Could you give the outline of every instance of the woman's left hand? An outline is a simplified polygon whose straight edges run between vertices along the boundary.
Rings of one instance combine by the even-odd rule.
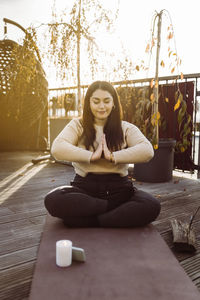
[[[103,146],[104,158],[110,161],[111,159],[111,153],[107,146],[107,144],[105,134],[103,136]]]

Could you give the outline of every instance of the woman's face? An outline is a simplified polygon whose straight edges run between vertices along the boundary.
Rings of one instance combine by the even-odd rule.
[[[90,99],[90,107],[95,119],[100,120],[106,120],[110,114],[114,105],[113,97],[111,95],[108,91],[100,90],[102,89],[97,89],[92,95]]]

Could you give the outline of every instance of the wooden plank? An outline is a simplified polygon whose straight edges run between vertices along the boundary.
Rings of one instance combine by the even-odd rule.
[[[0,250],[0,255],[3,255],[7,253],[11,253],[17,251],[30,247],[37,245],[39,245],[41,237],[41,234],[42,228],[41,226],[41,230],[36,232],[31,233],[35,236],[30,236],[27,238],[26,239],[27,235],[21,236],[22,237],[13,241],[11,238],[11,240],[1,244],[1,248],[4,248]],[[30,232],[29,233],[30,235]]]
[[[34,263],[33,261],[25,263],[24,263],[18,266],[17,266],[1,271],[0,292],[0,299],[6,299],[4,300],[14,299],[18,299],[20,300],[24,298],[22,297],[27,297],[30,288],[32,275],[33,271]]]
[[[34,222],[27,221],[27,220],[12,222],[13,223],[8,223],[1,225],[2,228],[0,234],[1,244],[0,253],[1,255],[26,248],[33,246],[39,243],[44,222],[45,219],[43,215],[42,217],[32,218]]]
[[[28,262],[33,261],[36,259],[38,248],[38,246],[32,246],[34,247],[26,248],[21,250],[15,251],[11,253],[7,253],[3,255],[0,256],[0,269],[1,271],[9,268],[15,267],[18,265],[23,264]]]
[[[13,284],[6,288],[3,288],[0,292],[0,299],[3,300],[13,300],[11,299],[20,300],[24,300],[29,299],[28,294],[29,296],[29,292],[31,285],[31,278],[26,281],[18,282],[17,284]]]
[[[14,213],[20,213],[24,212],[37,210],[40,209],[44,209],[44,201],[43,196],[42,198],[36,199],[32,199],[32,201],[27,201],[26,199],[22,201],[21,202],[19,198],[18,201],[19,199],[18,203],[9,203],[9,209]]]
[[[192,279],[199,278],[200,278],[200,268],[199,270],[200,264],[200,253],[198,253],[198,254],[194,256],[196,257],[190,257],[181,262],[180,263],[190,277],[194,276],[194,278]]]
[[[8,223],[20,220],[25,220],[33,217],[44,216],[46,215],[46,211],[44,207],[36,209],[32,210],[31,210],[24,212],[16,212],[5,216],[1,216],[0,220],[0,224]]]
[[[198,190],[192,191],[188,191],[187,193],[183,193],[180,195],[176,196],[172,196],[171,200],[170,197],[165,202],[164,198],[162,202],[162,207],[166,210],[167,210],[169,206],[170,209],[178,207],[180,208],[181,206],[182,205],[195,203],[194,202],[198,204],[199,202],[200,187]],[[192,203],[191,202],[192,200]],[[182,208],[183,210],[183,207]]]
[[[1,206],[0,213],[0,218],[1,218],[8,215],[12,215],[14,213],[9,209],[11,208]]]
[[[0,238],[6,237],[6,232],[10,231],[10,235],[15,235],[19,233],[19,235],[21,231],[30,229],[35,229],[35,224],[44,225],[45,215],[43,216],[39,216],[33,217],[29,219],[22,220],[18,220],[10,223],[5,223],[1,225]]]
[[[159,194],[159,191],[161,191],[163,197],[167,197],[173,195],[175,196],[184,192],[184,191],[196,189],[199,189],[199,181],[197,180],[191,180],[183,178],[179,179],[180,178],[175,178],[175,180],[173,181],[162,183],[140,183],[136,181],[134,181],[134,183],[138,188],[139,189],[143,189],[151,193]],[[173,183],[176,182],[178,183]]]

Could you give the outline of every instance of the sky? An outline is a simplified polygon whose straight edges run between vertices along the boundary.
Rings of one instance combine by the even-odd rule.
[[[152,18],[155,11],[159,12],[160,10],[165,9],[169,12],[172,22],[175,34],[177,53],[182,61],[180,71],[184,74],[200,73],[200,61],[199,57],[200,49],[200,42],[198,34],[200,28],[199,7],[199,0],[182,1],[176,0],[142,0],[138,1],[128,0],[120,0],[119,15],[117,22],[115,34],[116,38],[112,41],[108,39],[100,39],[105,48],[113,48],[117,53],[119,45],[119,38],[124,48],[136,64],[144,58],[146,46],[150,37],[150,33]],[[3,26],[4,26],[3,19],[5,17],[14,20],[26,28],[32,25],[37,26],[43,23],[50,22],[53,0],[0,0],[0,39],[4,39]],[[23,35],[20,30],[9,24],[7,37],[14,40],[18,40]],[[67,11],[71,6],[72,0],[55,0],[56,6],[58,11],[64,9]],[[161,42],[160,61],[166,54],[166,33],[163,28],[161,35]],[[119,0],[101,0],[105,6],[115,7]],[[167,15],[163,17],[162,26],[167,28],[170,21]],[[49,83],[50,87],[56,87],[55,78],[49,78]],[[135,77],[130,79],[140,78],[144,77],[144,73],[136,72]],[[170,70],[165,70],[166,75],[170,75]]]

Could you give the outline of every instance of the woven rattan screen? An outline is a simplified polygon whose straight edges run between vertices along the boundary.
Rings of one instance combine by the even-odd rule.
[[[0,43],[0,125],[2,129],[0,135],[0,149],[8,149],[23,148],[27,149],[31,147],[35,148],[36,141],[39,136],[44,135],[40,132],[43,125],[40,120],[44,119],[46,129],[47,127],[47,114],[48,92],[48,86],[42,66],[37,60],[32,50],[23,53],[23,47],[11,40],[1,40]],[[30,64],[31,72],[28,72],[29,65],[26,63],[30,61],[34,61],[34,65]],[[24,143],[25,138],[28,144]],[[45,137],[47,137],[47,133],[44,133]],[[29,140],[31,135],[33,139]],[[33,140],[35,135],[35,143]],[[45,118],[42,117],[45,113]]]

